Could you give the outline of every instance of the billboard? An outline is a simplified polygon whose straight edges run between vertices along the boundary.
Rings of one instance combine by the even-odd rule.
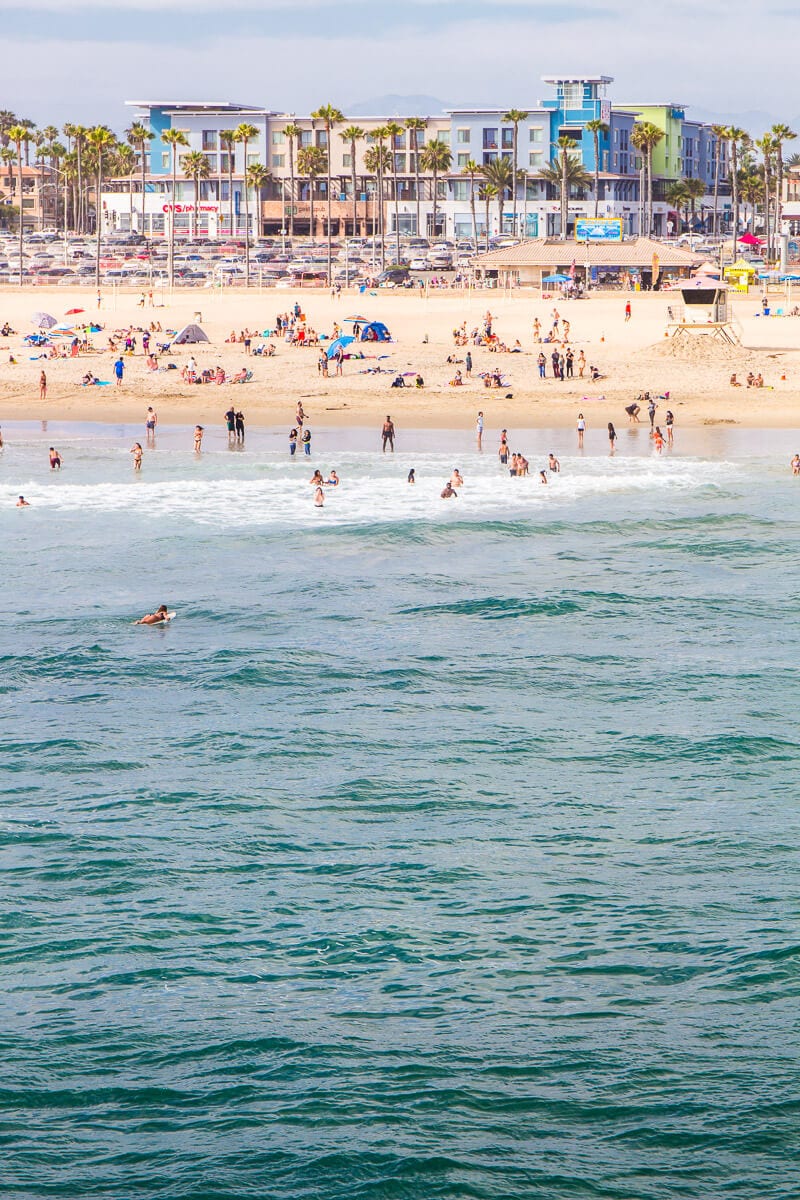
[[[579,242],[621,242],[623,238],[623,218],[578,218],[575,225],[575,240]]]

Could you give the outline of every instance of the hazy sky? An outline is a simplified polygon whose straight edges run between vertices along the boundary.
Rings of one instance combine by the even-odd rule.
[[[614,75],[613,100],[670,100],[725,113],[765,110],[784,120],[800,113],[795,84],[796,35],[800,30],[800,11],[783,0],[710,0],[632,5],[631,0],[583,0],[539,3],[535,0],[277,0],[2,0],[0,5],[0,105],[42,123],[106,121],[119,131],[131,118],[122,105],[125,99],[228,99],[301,113],[328,101],[342,107],[389,93],[422,93],[453,101],[528,107],[548,93],[539,76],[561,71]]]

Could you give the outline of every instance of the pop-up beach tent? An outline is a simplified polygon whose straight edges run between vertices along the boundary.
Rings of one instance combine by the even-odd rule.
[[[173,340],[173,344],[191,344],[205,342],[210,342],[204,331],[196,324],[188,324],[180,330]]]
[[[360,341],[369,341],[388,342],[392,340],[391,335],[386,325],[378,321],[369,322],[361,331],[360,336]]]

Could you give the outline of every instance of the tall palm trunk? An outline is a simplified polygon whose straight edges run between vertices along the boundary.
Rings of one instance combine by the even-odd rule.
[[[434,165],[432,183],[433,191],[432,236],[435,240],[436,236],[438,208],[438,175],[436,167]]]
[[[378,187],[379,209],[379,223],[381,247],[380,252],[381,270],[385,270],[385,235],[383,169],[383,142],[379,140]]]
[[[177,189],[177,148],[174,144],[172,147],[172,198],[170,228],[169,251],[169,263],[168,267],[170,292],[174,285],[174,255],[175,233],[177,201],[176,193]]]
[[[721,165],[720,146],[720,141],[717,137],[715,145],[714,174],[713,209],[713,236],[718,236],[719,196],[720,170]]]
[[[357,219],[358,209],[357,192],[356,144],[355,138],[350,141],[351,157],[352,184],[353,200],[353,237],[358,236]]]
[[[17,141],[16,145],[18,169],[19,211],[18,217],[19,227],[19,266],[18,283],[22,288],[23,280],[24,227],[23,171],[22,148],[22,141]]]
[[[561,157],[561,168],[562,172],[561,181],[561,240],[566,241],[568,234],[568,217],[569,195],[568,172],[568,164],[567,151],[562,148]]]
[[[488,253],[489,249],[489,243],[490,239],[489,232],[490,210],[490,204],[491,196],[487,191],[484,196],[485,204],[485,252]]]
[[[513,172],[514,170],[512,189],[512,206],[513,236],[518,238],[517,213],[518,169],[518,126],[516,122],[513,125],[513,145],[512,149],[513,159]]]
[[[82,235],[84,231],[84,204],[82,174],[82,140],[77,137],[76,142],[77,166],[77,199],[76,226],[78,234]]]
[[[594,218],[597,219],[599,214],[599,175],[600,171],[599,156],[599,131],[596,127],[593,131],[594,153]]]
[[[739,194],[738,171],[738,146],[734,138],[731,142],[732,197],[733,205],[733,260],[736,261],[737,255],[739,224]]]
[[[470,174],[470,202],[474,248],[477,256],[478,250],[477,216],[476,211],[475,182],[475,173]]]
[[[145,142],[140,142],[141,170],[141,187],[142,191],[141,198],[141,226],[139,231],[142,236],[145,236],[146,206],[146,173]]]
[[[234,216],[233,187],[233,157],[235,153],[235,147],[231,145],[228,152],[228,171],[229,193],[229,236],[233,238],[234,234],[233,222]]]
[[[290,191],[289,218],[289,235],[293,240],[294,234],[294,210],[295,188],[294,144],[294,137],[290,136],[288,140],[289,144]],[[281,226],[285,226],[285,216]]]
[[[422,236],[420,227],[421,221],[420,179],[418,155],[419,155],[418,129],[412,129],[414,141],[414,164],[415,186],[416,226],[416,233],[417,237]]]
[[[100,289],[100,264],[102,221],[102,204],[101,200],[102,192],[103,158],[102,147],[97,146],[96,196],[95,206],[96,220],[96,275],[95,279],[96,287]]]
[[[396,254],[396,260],[398,266],[401,260],[400,243],[399,216],[398,189],[398,185],[396,165],[396,157],[393,151],[392,158],[392,165],[394,200],[395,228]]]

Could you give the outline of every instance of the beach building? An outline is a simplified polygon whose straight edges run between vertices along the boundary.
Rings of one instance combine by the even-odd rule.
[[[494,280],[498,287],[528,286],[547,290],[549,282],[553,290],[558,291],[561,284],[573,280],[589,286],[639,285],[649,289],[655,281],[661,284],[668,279],[686,278],[697,265],[697,256],[675,247],[642,236],[625,241],[597,243],[580,243],[558,239],[534,239],[478,256],[474,261],[474,270],[484,279]]]
[[[22,193],[21,208],[25,232],[36,232],[57,227],[57,220],[59,183],[57,174],[53,168],[44,165],[38,166],[22,165]],[[0,165],[0,207],[7,206],[20,210],[19,169],[16,164],[3,161]]]

